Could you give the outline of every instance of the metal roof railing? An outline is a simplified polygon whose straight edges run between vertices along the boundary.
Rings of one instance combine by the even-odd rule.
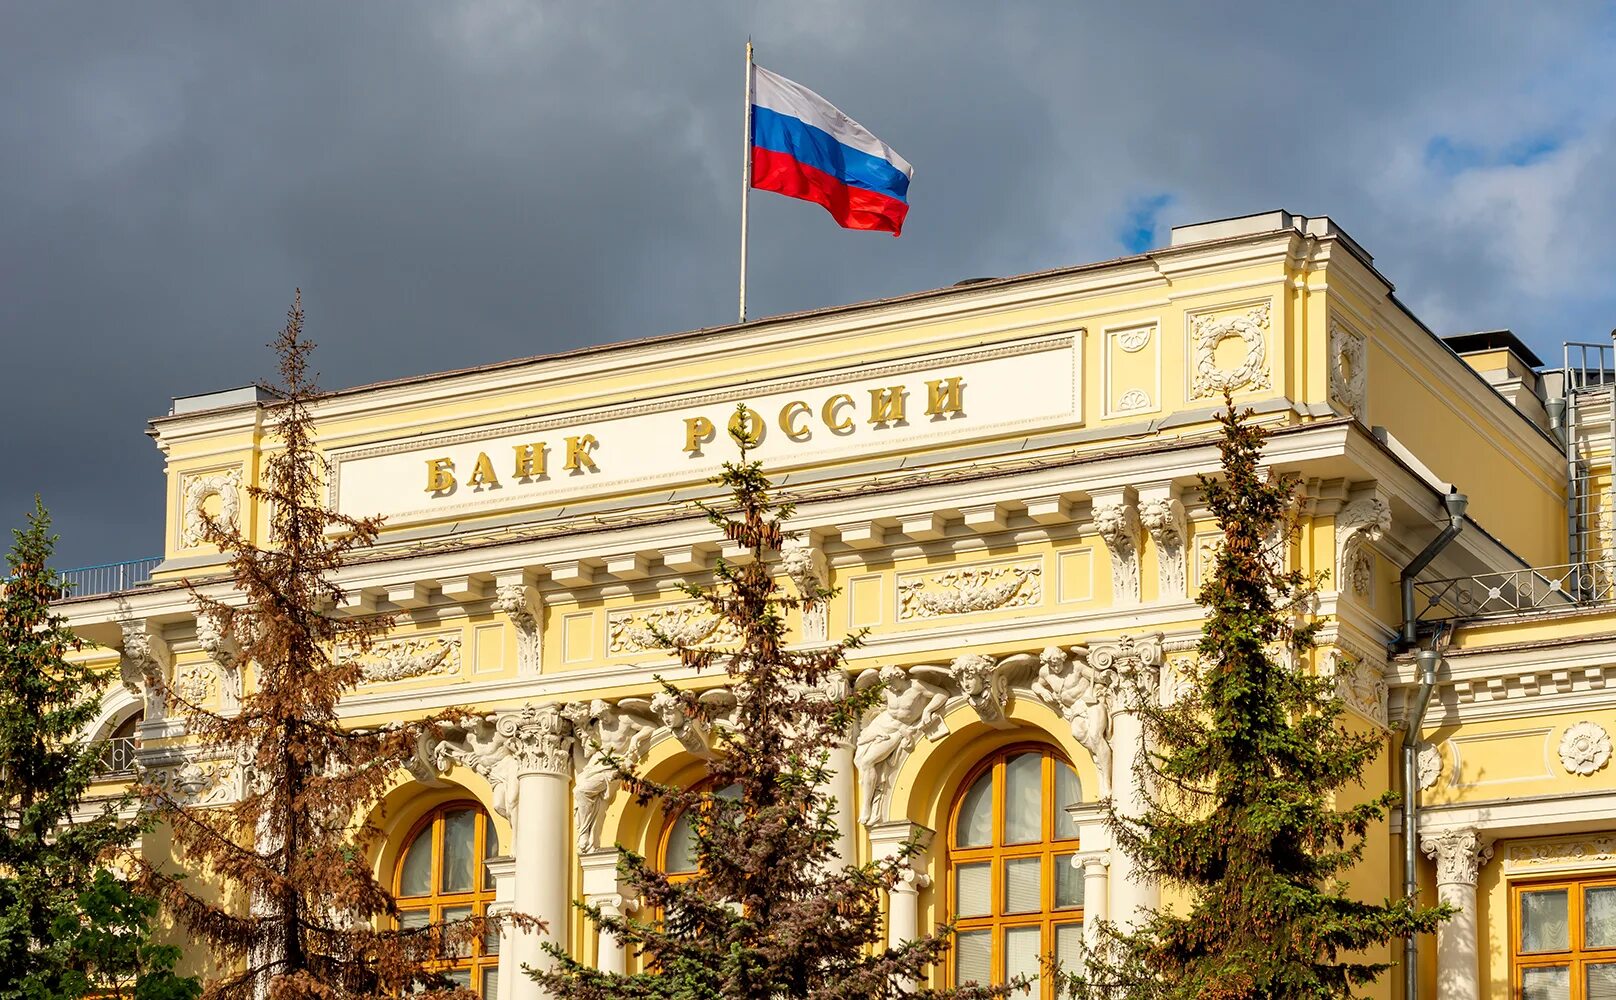
[[[160,556],[63,570],[60,575],[69,588],[69,597],[95,596],[120,592],[148,582],[154,570],[162,561]]]
[[[1419,581],[1415,583],[1417,619],[1422,622],[1495,617],[1531,612],[1572,611],[1616,603],[1616,569],[1607,559],[1548,567],[1526,568],[1447,579]]]

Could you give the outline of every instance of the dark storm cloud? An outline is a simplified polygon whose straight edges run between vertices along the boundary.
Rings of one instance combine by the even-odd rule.
[[[141,431],[172,397],[246,383],[268,371],[267,342],[297,285],[302,285],[326,385],[343,385],[729,321],[734,311],[742,39],[755,35],[761,63],[822,91],[914,162],[913,211],[902,239],[838,231],[818,208],[764,195],[753,198],[753,314],[781,312],[1118,255],[1171,224],[1278,207],[1332,215],[1372,252],[1405,299],[1440,331],[1511,324],[1541,349],[1608,329],[1616,296],[1604,274],[1616,250],[1611,16],[1606,5],[1153,5],[830,3],[753,8],[736,4],[294,3],[272,4],[11,4],[0,32],[0,317],[7,391],[0,405],[0,521],[15,522],[37,488],[57,513],[64,565],[127,558],[159,550],[162,462]]]

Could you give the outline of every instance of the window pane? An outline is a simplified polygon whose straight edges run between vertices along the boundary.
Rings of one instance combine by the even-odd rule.
[[[495,968],[486,968],[483,973],[483,981],[482,992],[483,1000],[498,1000],[498,971],[496,966]]]
[[[500,946],[500,932],[497,918],[491,918],[483,937],[483,954],[490,956],[498,955]]]
[[[399,925],[401,929],[408,929],[426,927],[431,923],[431,912],[427,909],[401,911],[399,915]]]
[[[1004,913],[1022,913],[1037,912],[1042,909],[1041,878],[1042,858],[1035,857],[1006,860],[1004,875]]]
[[[957,985],[965,985],[975,983],[985,984],[990,982],[991,956],[991,931],[987,930],[962,931],[956,935],[955,948],[955,976]]]
[[[432,848],[432,825],[428,824],[417,836],[408,849],[400,871],[399,884],[399,896],[427,895],[431,892]]]
[[[1060,965],[1062,977],[1081,971],[1084,951],[1083,934],[1083,923],[1058,924],[1055,928],[1055,956]]]
[[[1526,953],[1568,950],[1569,944],[1568,894],[1565,889],[1525,892],[1521,894],[1522,951]]]
[[[991,846],[993,770],[990,768],[977,778],[962,800],[956,831],[956,847]]]
[[[460,928],[454,926],[459,922],[465,920],[471,916],[472,911],[470,906],[448,907],[442,911],[442,921],[445,926],[444,931],[446,938],[460,932]],[[464,957],[470,955],[470,941],[460,941],[452,945],[445,943],[444,954],[456,957]]]
[[[1077,825],[1067,812],[1065,807],[1080,803],[1082,799],[1081,786],[1075,771],[1072,766],[1063,761],[1056,760],[1054,764],[1055,770],[1055,783],[1054,822],[1053,829],[1055,839],[1075,839],[1078,835]]]
[[[687,809],[676,818],[668,837],[664,869],[668,873],[687,873],[696,871],[695,847],[691,813]]]
[[[1570,975],[1568,967],[1555,967],[1553,968],[1530,968],[1522,971],[1522,1000],[1570,1000]]]
[[[481,816],[484,840],[483,863],[483,889],[492,891],[496,888],[493,874],[487,865],[487,861],[497,856],[498,844],[492,820],[486,813]]]
[[[474,886],[473,866],[475,826],[477,814],[470,810],[456,810],[445,815],[443,845],[444,854],[441,873],[441,892],[470,892]]]
[[[1616,946],[1616,887],[1606,886],[1586,889],[1584,899],[1584,921],[1585,927],[1584,948],[1600,948]]]
[[[1005,766],[1006,784],[1004,806],[1005,810],[1004,825],[1005,842],[1010,844],[1038,842],[1042,837],[1041,822],[1043,809],[1042,800],[1042,754],[1028,753],[1011,758]]]
[[[960,865],[956,869],[956,915],[963,917],[987,915],[991,912],[991,862],[980,862]]]
[[[444,976],[458,986],[470,989],[471,984],[471,970],[467,969],[445,970]]]
[[[1084,883],[1082,870],[1074,866],[1074,854],[1056,855],[1054,860],[1055,868],[1055,908],[1080,907],[1084,905]]]
[[[1007,929],[1005,933],[1005,969],[1007,982],[1019,976],[1026,976],[1031,984],[1027,992],[1019,991],[1012,996],[1038,995],[1036,983],[1040,969],[1041,951],[1041,927],[1034,926]]]
[[[1585,1000],[1616,1000],[1616,964],[1594,964],[1586,967],[1585,992]]]

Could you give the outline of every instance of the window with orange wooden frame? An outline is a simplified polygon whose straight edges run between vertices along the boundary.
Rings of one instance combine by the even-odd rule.
[[[1511,918],[1510,923],[1513,996],[1522,1000],[1616,1000],[1616,875],[1553,881],[1515,883],[1511,888]]]
[[[485,915],[495,895],[493,878],[486,861],[497,853],[497,840],[489,816],[476,802],[460,801],[441,805],[426,816],[412,829],[393,875],[392,890],[399,906],[399,927],[409,928]],[[445,954],[442,967],[457,984],[477,991],[486,1000],[497,1000],[498,934],[492,931],[457,954]]]
[[[1005,982],[1022,974],[1038,979],[1028,996],[1052,1000],[1059,996],[1057,979],[1040,975],[1045,957],[1053,955],[1068,969],[1075,969],[1082,955],[1083,874],[1071,864],[1078,847],[1076,827],[1064,808],[1082,799],[1076,772],[1058,751],[1046,745],[1024,744],[1007,748],[984,760],[968,775],[951,810],[947,832],[945,907],[957,930],[946,978],[950,985]]]

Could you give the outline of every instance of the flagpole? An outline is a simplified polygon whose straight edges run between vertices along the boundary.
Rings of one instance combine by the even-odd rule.
[[[743,159],[743,188],[741,208],[740,271],[739,290],[739,321],[744,323],[746,319],[747,272],[748,254],[748,213],[752,166],[752,147],[751,138],[753,93],[753,46],[749,36],[746,46],[746,58],[744,100]]]

